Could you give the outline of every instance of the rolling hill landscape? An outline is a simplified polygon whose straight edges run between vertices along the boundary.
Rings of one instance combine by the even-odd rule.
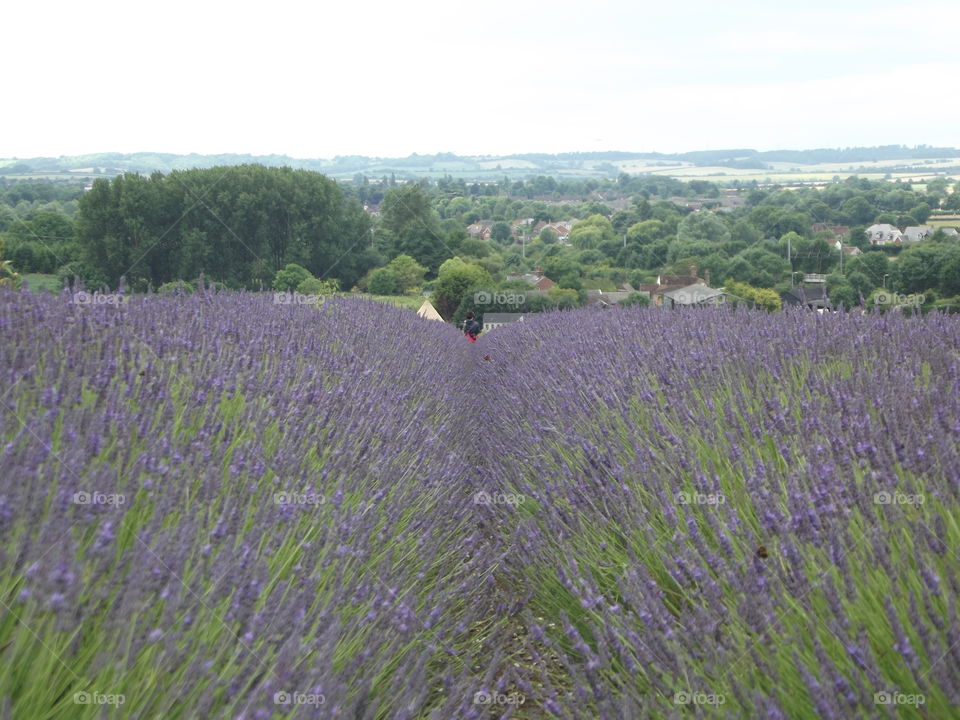
[[[0,159],[0,176],[26,179],[113,176],[127,172],[148,173],[254,163],[274,167],[288,167],[313,170],[339,180],[349,180],[357,176],[376,177],[392,174],[401,179],[451,177],[468,181],[499,181],[505,176],[515,180],[538,175],[575,178],[615,178],[624,173],[632,175],[658,175],[680,179],[709,178],[717,182],[817,182],[854,174],[873,179],[898,179],[920,181],[933,177],[960,174],[960,148],[893,145],[865,148],[759,151],[751,149],[706,150],[671,154],[652,152],[575,152],[555,154],[528,153],[498,156],[464,156],[448,153],[421,155],[414,153],[404,158],[340,156],[329,159],[304,159],[282,155],[216,154],[122,153],[110,152],[73,156]]]

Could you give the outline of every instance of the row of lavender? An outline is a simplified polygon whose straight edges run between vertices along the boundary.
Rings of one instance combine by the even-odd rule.
[[[892,713],[947,717],[957,711],[960,649],[956,618],[960,409],[960,328],[946,317],[853,317],[718,312],[655,313],[642,310],[543,316],[491,333],[472,346],[453,330],[377,304],[329,299],[319,307],[272,303],[269,295],[200,293],[190,297],[140,297],[105,304],[10,292],[0,296],[0,374],[4,391],[0,430],[0,699],[16,717],[663,717],[682,716],[844,717]]]
[[[378,304],[329,299],[319,307],[273,303],[270,295],[198,293],[189,297],[115,297],[111,303],[79,302],[76,295],[0,294],[0,384],[0,706],[22,718],[138,717],[143,718],[402,717],[457,717],[474,710],[486,667],[495,661],[478,628],[495,629],[498,609],[478,590],[496,565],[464,489],[469,473],[459,448],[463,369],[471,362],[467,345],[453,329]]]
[[[495,499],[485,510],[506,544],[501,571],[520,592],[523,651],[519,682],[539,690],[540,704],[558,717],[768,717],[772,718],[953,717],[960,714],[960,557],[960,323],[946,316],[766,314],[719,309],[689,312],[601,311],[532,318],[487,335],[478,346],[473,383],[484,389],[474,430],[482,441],[482,484]],[[505,693],[516,680],[502,678],[496,691]]]

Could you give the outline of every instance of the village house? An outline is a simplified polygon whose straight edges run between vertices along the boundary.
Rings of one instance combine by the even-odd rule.
[[[902,240],[905,242],[918,242],[926,239],[936,231],[932,226],[907,226],[903,232]]]
[[[626,299],[630,295],[630,291],[614,291],[614,292],[598,290],[587,290],[587,305],[589,306],[605,308],[615,306],[621,301]],[[648,293],[643,293],[649,295]]]
[[[702,199],[698,199],[675,196],[671,196],[667,201],[679,207],[683,207],[693,211],[695,211],[703,209],[708,201]]]
[[[522,276],[524,280],[534,285],[536,289],[544,292],[557,284],[546,276],[538,276],[535,274],[526,274]]]
[[[569,236],[572,226],[576,221],[575,219],[568,222],[549,223],[541,220],[533,226],[533,234],[538,235],[543,229],[549,229],[556,233],[559,242],[566,243],[569,241]]]
[[[489,221],[480,221],[467,226],[467,232],[470,237],[477,238],[485,241],[489,241],[491,237],[491,231],[492,223]]]
[[[506,279],[509,281],[522,280],[529,283],[534,286],[537,290],[545,292],[551,287],[555,286],[556,283],[544,275],[541,269],[538,267],[531,273],[516,275],[508,275]]]
[[[832,225],[824,223],[814,223],[811,230],[815,233],[826,231],[831,232],[836,239],[844,240],[848,238],[850,234],[850,227],[845,225]]]
[[[818,287],[799,287],[780,293],[781,300],[783,305],[798,306],[804,306],[810,309],[833,309],[828,297],[825,286]]]
[[[559,242],[565,243],[569,242],[569,237],[571,229],[571,225],[566,223],[556,223],[546,226],[557,234]]]
[[[898,228],[890,224],[884,223],[872,225],[865,230],[871,244],[876,245],[882,245],[902,242],[902,233]]]
[[[710,277],[709,270],[705,272],[705,278],[697,276],[697,265],[690,265],[690,276],[674,276],[659,274],[656,283],[640,285],[639,290],[648,294],[651,299],[652,304],[659,306],[663,304],[663,297],[664,293],[680,289],[697,284],[709,286]]]
[[[842,252],[846,257],[856,257],[862,254],[862,251],[854,245],[844,245],[840,239],[836,239],[835,241],[829,244],[835,249]]]
[[[728,295],[724,291],[710,287],[702,283],[695,283],[676,290],[667,291],[662,294],[662,306],[666,308],[683,307],[700,307],[724,304]]]
[[[521,322],[524,318],[524,313],[484,313],[482,320],[483,328],[484,332],[516,322]]]

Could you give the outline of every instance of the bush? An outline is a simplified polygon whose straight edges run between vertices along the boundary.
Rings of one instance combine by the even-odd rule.
[[[335,293],[339,290],[339,283],[336,279],[326,280],[310,277],[299,284],[296,289],[297,292],[304,295],[331,295]]]
[[[649,294],[640,292],[632,292],[624,299],[617,303],[622,306],[649,306],[651,301],[650,300]]]
[[[405,293],[413,289],[422,283],[427,270],[427,268],[419,264],[410,256],[401,254],[390,261],[386,267],[393,273],[396,278],[399,292]],[[485,255],[489,254],[489,247],[484,244],[483,245],[486,250]]]
[[[303,281],[313,277],[311,273],[305,268],[299,265],[291,263],[286,265],[284,269],[277,271],[273,281],[273,289],[279,291],[295,291]]]
[[[20,272],[29,273],[50,274],[55,272],[57,265],[57,257],[51,249],[40,243],[28,242],[18,242],[10,245],[6,258],[16,266]]]
[[[579,290],[583,287],[582,283],[579,277],[576,273],[569,273],[560,277],[556,284],[560,287],[568,289]]]
[[[56,273],[58,279],[61,283],[65,283],[73,285],[78,280],[82,283],[84,287],[90,290],[94,290],[103,288],[109,285],[108,280],[102,271],[83,261],[74,261],[61,266]]]
[[[776,291],[768,288],[757,288],[745,283],[731,281],[726,284],[725,289],[730,295],[734,296],[733,304],[737,304],[738,301],[744,301],[754,306],[770,311],[781,310],[781,300]]]
[[[156,292],[159,294],[184,294],[188,295],[195,292],[196,288],[194,284],[188,281],[178,280],[165,283],[158,288]]]
[[[386,268],[379,268],[371,273],[368,284],[369,292],[380,295],[390,295],[399,293],[399,285],[393,272]]]
[[[21,285],[21,280],[19,275],[13,270],[12,263],[6,260],[0,260],[0,287],[9,287],[15,289],[19,289]]]
[[[848,285],[837,285],[832,288],[828,294],[831,303],[835,309],[842,309],[848,310],[858,304],[858,296],[853,288]]]
[[[956,296],[951,298],[945,298],[934,301],[933,306],[934,310],[941,310],[949,314],[960,313],[960,296]]]

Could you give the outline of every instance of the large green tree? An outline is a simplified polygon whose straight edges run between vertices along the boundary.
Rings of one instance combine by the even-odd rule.
[[[868,251],[850,261],[849,265],[845,269],[850,273],[859,272],[869,279],[872,284],[871,288],[884,287],[893,287],[889,284],[889,277],[891,273],[889,257],[883,251]]]
[[[940,275],[945,257],[941,249],[928,243],[924,243],[904,250],[893,265],[894,288],[897,292],[905,294],[914,294],[937,288],[941,280]]]
[[[408,255],[399,255],[389,262],[386,267],[393,275],[396,280],[398,292],[403,293],[413,289],[422,283],[427,272],[427,268],[421,265]]]
[[[429,272],[436,273],[441,262],[452,255],[453,251],[441,228],[438,216],[433,207],[431,198],[420,183],[411,183],[389,190],[381,206],[381,225],[391,255],[406,254],[428,268]]]
[[[790,267],[785,258],[758,247],[745,250],[730,260],[726,273],[728,278],[760,288],[771,288],[789,276]]]
[[[960,296],[960,248],[952,247],[944,253],[944,258],[939,276],[939,288],[940,292],[943,297],[949,297]]]
[[[458,257],[454,257],[444,262],[440,268],[431,301],[434,306],[444,319],[451,320],[467,294],[483,290],[489,291],[492,287],[492,280],[488,272],[483,268],[477,265],[465,262]]]
[[[509,223],[501,221],[493,223],[490,229],[491,233],[491,239],[496,242],[502,245],[508,244],[512,238],[512,229]]]
[[[592,215],[587,218],[576,223],[570,231],[570,242],[574,247],[582,250],[591,249],[601,249],[608,243],[617,243],[617,235],[609,218],[597,213]]]
[[[99,180],[80,198],[76,227],[85,262],[99,271],[114,285],[124,275],[132,288],[149,282],[156,286],[173,280],[195,278],[201,274],[236,287],[256,287],[259,282],[269,286],[276,271],[293,262],[302,265],[319,279],[339,278],[348,288],[376,261],[370,254],[370,220],[357,201],[347,199],[333,180],[312,171],[244,165],[154,174],[148,178],[129,173],[111,180]]]
[[[650,219],[641,221],[630,226],[626,232],[628,243],[637,243],[644,245],[652,243],[659,239],[667,238],[667,227],[661,220],[653,219]]]
[[[730,232],[726,224],[713,213],[701,210],[687,215],[679,224],[677,232],[677,239],[681,242],[711,242],[720,244],[730,240]]]

